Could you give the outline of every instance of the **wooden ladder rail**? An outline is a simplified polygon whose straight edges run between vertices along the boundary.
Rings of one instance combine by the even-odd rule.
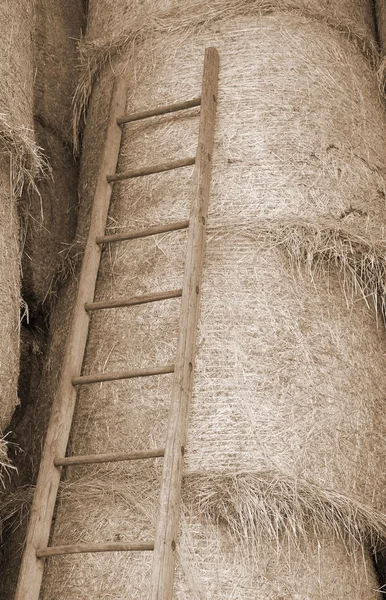
[[[214,139],[219,67],[219,57],[216,48],[208,48],[205,53],[202,87],[199,134],[193,181],[193,198],[189,223],[187,250],[175,366],[160,495],[160,509],[156,528],[151,583],[151,600],[172,600],[173,592],[175,558],[180,517],[180,509],[183,459],[187,430],[189,409],[192,392],[196,347],[199,302],[205,247],[205,233],[210,191],[211,167]]]
[[[93,303],[94,294],[101,256],[101,246],[96,243],[96,238],[105,234],[112,187],[107,180],[107,176],[116,171],[120,148],[122,131],[117,120],[124,112],[126,103],[127,83],[123,77],[115,80],[111,98],[105,144],[95,190],[89,231],[69,335],[67,341],[57,392],[54,399],[32,507],[15,600],[39,600],[40,591],[44,568],[44,560],[36,556],[37,550],[48,545],[52,521],[61,475],[62,468],[55,466],[54,461],[59,456],[65,456],[75,407],[77,390],[72,384],[72,378],[80,376],[88,334],[90,315],[85,309],[85,303]]]

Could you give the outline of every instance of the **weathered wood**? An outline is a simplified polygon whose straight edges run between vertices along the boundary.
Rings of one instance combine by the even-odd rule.
[[[104,234],[112,189],[106,178],[107,174],[116,171],[122,132],[116,120],[125,111],[127,84],[123,78],[119,78],[115,82],[112,92],[109,117],[103,154],[96,183],[89,233],[84,255],[77,296],[65,351],[58,387],[54,400],[33,501],[30,519],[15,600],[39,600],[39,596],[44,566],[44,561],[36,557],[36,549],[47,547],[61,473],[54,465],[55,457],[65,455],[72,421],[76,398],[76,391],[71,380],[81,372],[89,325],[89,315],[84,309],[84,305],[93,301],[98,270],[100,262],[101,248],[95,242],[96,238]]]
[[[199,300],[205,245],[205,226],[208,208],[210,187],[211,159],[213,151],[219,65],[218,54],[216,48],[208,48],[205,53],[199,135],[193,184],[194,194],[191,212],[180,321],[180,325],[170,411],[167,432],[167,436],[160,496],[160,510],[156,530],[150,598],[154,600],[171,600],[173,595],[173,587],[175,556],[180,517],[180,507],[183,455],[187,431],[188,415],[192,389],[195,358]]]
[[[190,166],[194,165],[196,159],[194,156],[189,158],[174,161],[170,161],[160,164],[145,168],[134,170],[124,173],[116,174],[107,176],[107,181],[111,183],[144,176],[172,170],[183,167]]]
[[[177,298],[182,296],[182,289],[163,292],[159,292],[126,298],[123,298],[111,301],[102,301],[85,304],[85,311],[92,311],[140,305],[170,299]]]
[[[146,459],[156,458],[164,456],[164,449],[157,449],[153,450],[135,451],[128,453],[114,453],[93,455],[75,456],[59,458],[55,459],[54,463],[56,467],[105,463],[126,461]]]
[[[130,115],[125,115],[117,119],[118,125],[145,119],[151,117],[158,116],[175,112],[188,109],[195,107],[200,106],[201,102],[201,96],[190,100],[178,103],[171,104],[153,109],[147,110],[142,112],[134,113]]]
[[[97,244],[109,243],[125,241],[142,238],[164,233],[185,229],[189,227],[189,220],[184,220],[182,221],[172,222],[168,224],[161,225],[157,225],[130,232],[99,236],[96,240]]]
[[[82,544],[70,545],[47,547],[36,550],[36,558],[43,558],[53,556],[83,553],[115,552],[128,551],[152,551],[154,548],[154,544],[150,542],[115,542],[111,543],[91,544]]]
[[[166,374],[173,373],[174,371],[174,365],[166,365],[166,366],[151,368],[137,369],[125,371],[109,372],[80,376],[72,378],[72,384],[73,386],[96,383],[119,380]]]

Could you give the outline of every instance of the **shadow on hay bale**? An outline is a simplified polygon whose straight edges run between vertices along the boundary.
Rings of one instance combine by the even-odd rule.
[[[23,275],[23,296],[29,299],[33,308],[35,304],[45,303],[51,296],[56,294],[56,277],[64,262],[63,255],[67,252],[75,234],[78,203],[78,166],[75,161],[70,148],[48,129],[35,124],[36,137],[45,152],[51,168],[51,177],[39,182],[39,192],[32,194],[22,215],[24,236],[23,245],[22,267]]]
[[[34,112],[36,139],[49,159],[52,177],[40,183],[38,193],[32,196],[22,212],[24,225],[23,256],[23,292],[34,309],[56,293],[57,273],[64,267],[61,253],[66,252],[73,239],[75,231],[78,200],[77,191],[78,165],[72,153],[71,138],[71,108],[72,96],[77,82],[76,53],[77,40],[81,37],[84,17],[82,0],[78,0],[69,7],[68,3],[49,0],[38,0],[35,4],[35,20],[33,32],[34,56],[36,71],[34,81]]]
[[[385,429],[385,334],[381,321],[384,303],[385,117],[377,88],[371,31],[366,29],[362,3],[334,8],[308,3],[279,3],[274,7],[260,2],[214,3],[207,7],[193,1],[191,14],[174,27],[175,11],[161,18],[156,12],[146,31],[139,29],[150,4],[134,4],[121,22],[109,20],[100,3],[91,3],[85,59],[90,66],[77,95],[85,105],[96,73],[100,75],[90,99],[82,156],[80,237],[85,234],[104,129],[112,78],[110,69],[101,70],[110,56],[114,73],[123,72],[129,79],[128,112],[195,96],[200,87],[203,48],[217,45],[221,58],[219,106],[196,373],[184,477],[184,505],[175,590],[176,598],[218,598],[376,599],[377,593],[368,547],[385,534],[384,499]],[[63,483],[52,544],[153,538],[162,460],[148,465],[113,465],[70,469]],[[70,451],[76,455],[163,446],[171,381],[165,376],[85,387],[80,393]],[[173,361],[177,332],[179,300],[93,315],[84,373],[163,364]],[[151,556],[114,554],[50,559],[41,596],[45,600],[60,597],[71,600],[83,595],[117,600],[127,594],[147,599]],[[185,234],[179,232],[118,246],[103,254],[97,299],[180,287],[183,269]],[[111,232],[187,217],[190,200],[191,168],[115,185],[109,225]],[[130,126],[124,136],[120,170],[192,154],[197,138],[197,112],[192,115],[170,116]],[[53,388],[74,287],[61,298],[53,322],[61,325],[53,339],[47,394]],[[344,13],[357,20],[348,27]]]
[[[33,65],[31,38],[31,30],[33,22],[33,2],[29,0],[22,0],[18,2],[6,2],[2,8],[0,19],[0,27],[2,34],[0,44],[0,103],[1,107],[0,122],[0,150],[1,154],[0,169],[0,240],[1,251],[0,286],[1,342],[0,355],[0,434],[8,425],[14,409],[18,403],[17,386],[19,363],[19,339],[20,285],[20,256],[18,206],[22,206],[22,195],[36,188],[36,182],[47,170],[47,164],[34,139],[32,111]]]
[[[70,5],[64,0],[35,0],[36,25],[34,35],[35,58],[37,67],[34,85],[34,112],[36,119],[42,123],[47,129],[54,132],[61,139],[69,143],[72,139],[71,121],[72,117],[72,98],[77,82],[77,59],[76,44],[81,37],[84,24],[84,13],[82,0],[77,0]]]

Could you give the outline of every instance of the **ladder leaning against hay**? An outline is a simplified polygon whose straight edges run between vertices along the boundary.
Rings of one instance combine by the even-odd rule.
[[[207,48],[205,55],[201,96],[192,100],[122,117],[125,107],[127,85],[122,77],[114,82],[104,151],[97,180],[88,238],[85,250],[76,301],[57,392],[54,401],[36,487],[15,600],[39,600],[45,557],[86,552],[131,551],[154,551],[153,559],[151,599],[166,600],[172,598],[176,542],[178,534],[183,458],[194,366],[199,295],[204,253],[205,227],[209,198],[210,178],[217,96],[219,60],[216,48]],[[53,515],[62,471],[64,466],[129,460],[148,459],[155,457],[165,457],[161,485],[159,514],[154,541],[128,543],[84,544],[65,546],[48,546]],[[88,456],[65,457],[75,407],[77,386],[100,382],[156,375],[174,373],[166,444],[164,449]],[[91,314],[95,310],[137,305],[182,296],[177,353],[174,365],[81,376]],[[105,302],[94,302],[94,295],[103,245],[185,228],[189,228],[183,289]],[[193,200],[189,220],[160,225],[127,234],[105,235],[108,212],[113,182],[195,164],[193,180]],[[122,124],[189,108],[201,105],[198,144],[195,157],[120,174],[111,175],[116,169],[120,152]]]

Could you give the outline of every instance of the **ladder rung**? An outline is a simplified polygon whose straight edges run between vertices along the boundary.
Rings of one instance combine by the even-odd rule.
[[[175,161],[171,161],[150,167],[134,170],[125,173],[110,175],[107,176],[108,183],[112,183],[118,181],[144,176],[171,170],[183,167],[190,166],[195,164],[195,157],[188,158]]]
[[[97,244],[109,243],[136,239],[179,230],[185,229],[189,227],[189,220],[185,220],[183,221],[173,222],[163,225],[157,225],[126,233],[121,233],[98,237],[96,239]]]
[[[129,298],[123,298],[111,301],[102,301],[85,304],[85,311],[93,311],[106,309],[140,305],[168,299],[177,298],[182,296],[182,289],[160,292],[131,297]]]
[[[75,465],[94,464],[110,462],[117,462],[135,460],[163,457],[165,450],[163,449],[158,449],[154,450],[136,451],[128,453],[116,453],[81,456],[74,456],[54,459],[55,466],[66,466]]]
[[[118,125],[119,125],[144,119],[151,117],[170,113],[195,107],[200,106],[201,102],[201,97],[198,97],[191,100],[172,104],[141,112],[130,114],[132,115],[124,115],[116,120]]]
[[[121,551],[150,551],[154,550],[154,543],[144,542],[117,542],[116,543],[84,544],[69,545],[48,547],[36,550],[36,554],[37,558],[41,558],[45,557],[63,555],[82,553],[112,552]]]
[[[151,376],[163,374],[174,373],[174,365],[167,365],[162,367],[140,369],[127,371],[110,372],[76,377],[72,378],[72,385],[78,385],[87,384],[110,381]]]

